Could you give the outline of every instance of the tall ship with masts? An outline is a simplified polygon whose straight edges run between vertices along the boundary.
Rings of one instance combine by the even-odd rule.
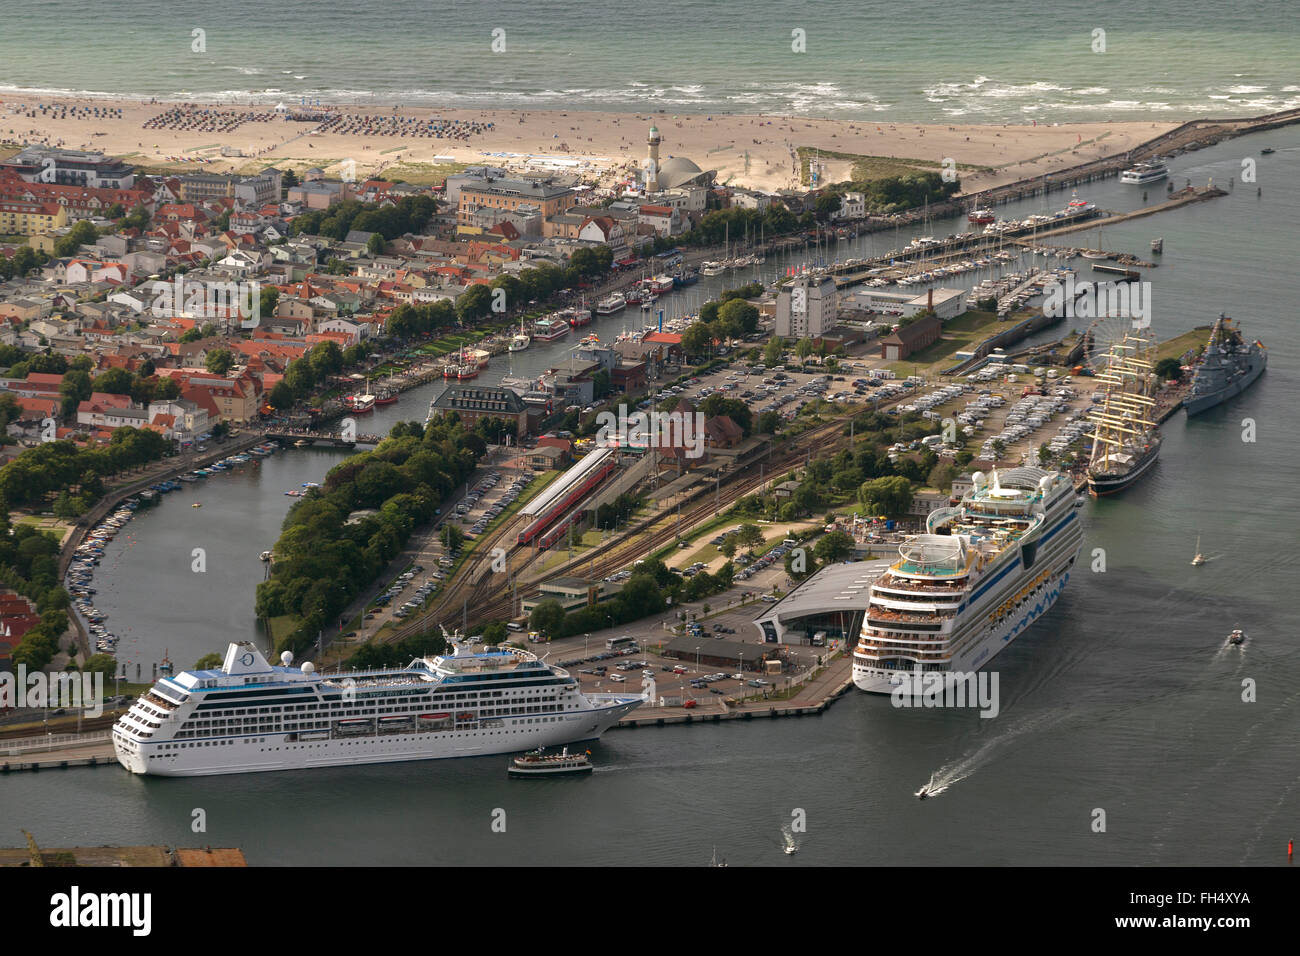
[[[1257,340],[1248,344],[1231,319],[1221,314],[1214,324],[1208,344],[1195,369],[1191,392],[1183,404],[1189,416],[1205,411],[1241,393],[1264,372],[1267,362],[1267,349]]]
[[[1125,332],[1123,338],[1112,345],[1095,380],[1102,386],[1103,397],[1090,416],[1095,426],[1091,457],[1087,473],[1089,492],[1096,497],[1111,495],[1124,490],[1147,473],[1157,460],[1162,442],[1154,417],[1156,377],[1154,370],[1155,343],[1132,332]]]

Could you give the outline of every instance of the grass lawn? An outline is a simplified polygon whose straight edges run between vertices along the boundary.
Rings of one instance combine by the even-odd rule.
[[[455,162],[435,163],[409,162],[397,162],[382,171],[383,178],[390,181],[404,181],[411,184],[426,186],[443,184],[448,176],[459,172],[468,167],[468,163]]]
[[[63,520],[52,517],[32,515],[23,515],[12,518],[12,524],[30,526],[44,532],[56,534],[60,541],[64,540],[67,534],[72,530],[72,526]]]
[[[989,333],[1003,331],[1015,322],[999,322],[995,314],[977,310],[970,310],[944,324],[940,339],[928,347],[910,356],[904,361],[891,363],[887,367],[901,378],[914,374],[928,375],[952,364],[954,352],[971,347],[986,338]]]
[[[300,618],[296,615],[289,614],[270,618],[269,624],[272,640],[274,646],[282,639],[288,637],[300,625]]]
[[[1180,358],[1185,351],[1192,349],[1201,350],[1208,341],[1211,330],[1211,326],[1200,326],[1160,344],[1157,348],[1156,361],[1166,358]]]

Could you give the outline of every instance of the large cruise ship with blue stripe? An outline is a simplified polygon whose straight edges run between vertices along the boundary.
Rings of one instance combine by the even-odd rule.
[[[853,678],[857,687],[867,692],[890,693],[913,674],[942,673],[967,675],[985,667],[996,654],[1023,633],[1053,605],[1067,583],[1083,540],[1074,487],[1066,475],[1029,466],[986,475],[976,472],[971,490],[958,505],[930,512],[924,533],[912,536],[900,548],[900,558],[874,582],[854,656]]]
[[[222,774],[486,755],[525,751],[594,739],[646,699],[643,695],[582,693],[574,677],[525,650],[504,647],[477,652],[468,645],[456,645],[454,654],[417,659],[405,667],[319,675],[309,661],[296,668],[288,651],[281,656],[282,666],[271,666],[252,642],[230,643],[221,669],[189,671],[159,679],[114,726],[112,736],[118,761],[134,773],[178,776]]]

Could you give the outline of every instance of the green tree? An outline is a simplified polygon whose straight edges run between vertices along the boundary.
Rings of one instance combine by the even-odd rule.
[[[269,285],[261,288],[259,292],[259,316],[269,316],[273,315],[278,303],[280,292],[276,286]]]
[[[123,368],[113,368],[106,371],[93,380],[93,390],[97,392],[121,395],[130,395],[134,384],[134,376]]]
[[[1157,362],[1154,368],[1155,373],[1163,379],[1174,381],[1181,381],[1183,376],[1183,372],[1181,364],[1177,358],[1165,358]]]
[[[531,612],[529,619],[530,628],[540,632],[549,637],[557,634],[564,620],[565,612],[559,601],[555,599],[547,599],[538,603]]]
[[[762,434],[767,434],[774,435],[780,427],[782,419],[779,413],[775,411],[767,411],[761,413],[756,424],[756,431]]]
[[[953,481],[957,476],[957,469],[954,465],[946,463],[938,463],[929,472],[926,483],[930,487],[938,490],[947,492],[951,490]]]
[[[735,298],[725,303],[719,311],[719,320],[732,336],[737,338],[752,334],[758,329],[760,314],[758,308],[741,298]]]
[[[712,348],[714,336],[709,326],[701,322],[695,322],[688,327],[682,335],[682,348],[689,357],[698,358],[705,356]]]
[[[229,372],[234,363],[234,357],[229,349],[220,348],[208,352],[205,361],[205,368],[211,374],[223,376]]]
[[[443,527],[438,538],[448,551],[454,551],[460,547],[464,539],[464,534],[460,529],[449,523]]]
[[[66,234],[55,241],[54,247],[56,256],[60,258],[70,257],[76,254],[82,245],[86,245],[94,243],[98,237],[98,232],[89,220],[83,219],[73,225]]]
[[[109,654],[94,654],[88,658],[82,668],[83,673],[102,673],[106,678],[110,678],[117,672],[117,660]]]
[[[476,322],[487,316],[491,310],[492,290],[485,284],[476,284],[467,289],[458,299],[456,303],[456,311],[461,321],[468,324]]]
[[[866,482],[859,488],[858,499],[869,515],[900,519],[906,513],[911,504],[912,496],[911,484],[904,476],[895,476],[875,479]]]
[[[778,336],[771,339],[766,345],[764,349],[764,360],[766,365],[770,367],[781,364],[785,348],[783,340]]]
[[[801,362],[805,362],[814,351],[814,345],[810,338],[806,337],[801,339],[796,343],[795,352]]]
[[[292,390],[283,379],[274,385],[268,396],[268,403],[278,411],[284,411],[290,409],[294,404],[294,396]]]
[[[851,556],[854,550],[854,541],[847,533],[835,531],[826,534],[818,541],[813,550],[816,557],[824,564],[834,563],[845,559]]]
[[[509,632],[504,621],[498,621],[489,622],[483,629],[482,635],[484,644],[491,645],[501,644],[506,641]]]
[[[814,213],[817,221],[825,223],[830,220],[834,214],[840,210],[842,205],[841,195],[834,193],[824,193],[815,200]]]
[[[324,381],[331,375],[336,375],[343,371],[345,366],[342,348],[334,341],[324,341],[314,346],[307,357],[310,363],[316,381]]]
[[[223,662],[223,658],[221,654],[217,653],[209,653],[199,658],[194,665],[195,670],[203,670],[219,668]]]
[[[373,233],[367,241],[367,250],[371,255],[376,256],[383,255],[386,250],[386,244],[383,236],[378,233]]]

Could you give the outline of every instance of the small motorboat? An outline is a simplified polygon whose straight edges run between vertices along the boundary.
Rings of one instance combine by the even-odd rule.
[[[196,503],[192,503],[191,507],[194,508],[200,508],[202,507],[201,503],[195,502]]]
[[[1206,563],[1206,559],[1200,549],[1200,539],[1198,535],[1196,550],[1196,552],[1190,563],[1193,566],[1201,566]]]
[[[1233,646],[1240,646],[1247,642],[1247,635],[1242,629],[1234,629],[1227,638],[1227,644]]]
[[[927,788],[922,788],[917,795],[919,800],[924,800],[928,797],[928,792]]]
[[[1261,155],[1270,155],[1275,152],[1274,148],[1270,147],[1265,147],[1261,149]]]

